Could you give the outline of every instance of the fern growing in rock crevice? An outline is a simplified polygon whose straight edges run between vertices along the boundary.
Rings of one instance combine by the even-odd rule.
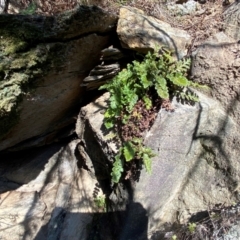
[[[100,89],[107,89],[110,93],[109,106],[104,115],[104,125],[109,129],[118,126],[117,129],[120,129],[119,135],[122,140],[123,144],[115,158],[112,171],[112,179],[116,184],[120,179],[124,170],[125,163],[136,159],[142,160],[147,171],[151,173],[151,159],[154,155],[151,149],[144,146],[141,138],[141,134],[128,134],[127,138],[122,129],[127,129],[134,132],[133,129],[138,127],[137,121],[132,122],[133,110],[139,101],[143,101],[145,109],[150,111],[154,104],[150,92],[155,92],[159,99],[166,100],[170,98],[170,94],[175,94],[182,99],[196,102],[198,100],[197,96],[188,91],[184,91],[185,88],[192,87],[202,87],[202,86],[187,79],[186,74],[190,66],[190,60],[175,61],[171,54],[168,50],[161,49],[161,55],[159,51],[149,52],[145,57],[142,62],[135,61],[131,64],[128,64],[126,69],[122,70],[113,80],[100,87]],[[143,117],[139,112],[139,118]],[[126,128],[126,126],[131,126],[131,128]]]

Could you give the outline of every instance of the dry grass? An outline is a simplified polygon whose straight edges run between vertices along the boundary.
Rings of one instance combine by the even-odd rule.
[[[157,0],[98,0],[10,0],[10,5],[8,13],[18,13],[25,10],[26,12],[34,6],[36,7],[35,13],[46,15],[54,15],[60,13],[64,11],[73,9],[77,4],[84,5],[95,5],[113,13],[117,14],[120,7],[126,5],[135,7],[139,8],[143,10],[148,14],[156,17],[161,18],[163,10],[161,6],[165,3]]]
[[[191,35],[193,40],[190,48],[190,52],[203,41],[218,31],[222,28],[222,14],[225,8],[222,5],[222,0],[211,0],[201,6],[201,10],[193,15],[177,16],[167,10],[166,3],[174,0],[102,0],[10,0],[10,4],[9,13],[19,13],[31,14],[33,13],[45,15],[55,15],[64,11],[74,9],[78,4],[83,5],[96,5],[104,9],[109,12],[117,14],[121,6],[132,6],[143,10],[147,14],[169,23],[173,26],[187,31]]]

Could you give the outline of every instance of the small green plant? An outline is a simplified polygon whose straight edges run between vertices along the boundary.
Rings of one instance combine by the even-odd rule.
[[[198,226],[194,223],[189,223],[188,225],[188,229],[191,234],[195,233],[196,229],[196,226]]]
[[[169,99],[171,95],[175,95],[184,100],[197,102],[198,100],[196,95],[184,90],[189,87],[202,87],[202,86],[187,79],[186,74],[190,66],[190,59],[178,61],[175,60],[170,51],[162,48],[146,55],[142,62],[135,61],[131,64],[128,64],[126,69],[122,70],[113,80],[100,87],[100,89],[107,89],[110,93],[109,106],[104,115],[104,123],[106,128],[110,129],[115,127],[118,131],[122,140],[122,146],[115,158],[111,174],[113,182],[118,183],[124,171],[125,162],[131,161],[135,159],[142,160],[147,171],[147,172],[151,173],[151,158],[155,155],[151,149],[143,145],[143,141],[139,136],[137,137],[132,134],[132,136],[125,137],[123,133],[121,132],[122,126],[127,125],[133,129],[137,127],[136,122],[133,128],[131,121],[133,115],[136,115],[139,120],[142,116],[133,109],[139,101],[143,101],[145,109],[150,110],[153,106],[151,95],[154,94],[159,98],[165,100]]]
[[[31,15],[36,13],[37,8],[37,4],[35,2],[31,2],[26,9],[23,10],[19,13],[26,15]]]
[[[95,198],[94,197],[94,202],[96,206],[99,210],[103,210],[105,213],[106,209],[106,197],[104,196],[99,196]]]

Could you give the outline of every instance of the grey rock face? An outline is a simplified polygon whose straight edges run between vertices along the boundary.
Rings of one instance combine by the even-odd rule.
[[[239,142],[240,138],[240,134],[236,131],[238,125],[227,114],[219,102],[215,101],[200,93],[198,93],[200,97],[200,103],[193,106],[187,105],[183,105],[175,101],[174,104],[175,108],[175,112],[160,111],[154,124],[145,137],[145,144],[153,149],[157,155],[153,160],[153,171],[151,175],[142,170],[139,182],[135,183],[131,188],[132,196],[125,200],[129,205],[126,223],[123,228],[121,239],[144,239],[144,236],[154,237],[154,232],[159,231],[163,227],[164,223],[178,221],[182,223],[186,221],[193,213],[207,209],[218,203],[227,202],[230,206],[233,201],[237,201],[237,194],[234,193],[239,182],[239,173],[237,170],[240,166],[238,159],[239,151],[237,144],[233,141]],[[106,132],[102,124],[104,108],[106,107],[108,96],[109,95],[105,94],[94,102],[83,108],[77,126],[79,137],[88,136],[89,140],[92,133],[92,141],[99,146],[101,146],[102,166],[108,166],[107,162],[111,163],[118,148],[118,143],[107,140],[113,133]],[[91,148],[85,146],[84,150],[90,158],[93,163],[99,161],[100,153],[95,152],[93,155]],[[143,223],[137,222],[144,211],[147,218]],[[137,203],[142,207],[131,208],[131,204]],[[141,235],[136,229],[142,229]],[[117,199],[122,199],[116,192]],[[136,209],[140,209],[138,214]],[[178,217],[176,213],[181,213]],[[235,149],[233,153],[231,149]]]
[[[200,9],[200,4],[198,2],[191,0],[190,0],[181,4],[177,4],[173,2],[168,4],[167,5],[168,10],[169,10],[176,15],[184,15],[193,14],[198,10]]]
[[[161,46],[166,46],[174,52],[178,58],[182,58],[187,52],[187,47],[191,41],[190,35],[186,31],[175,28],[172,28],[169,24],[152,17],[145,15],[144,12],[138,9],[129,7],[121,7],[120,12],[119,19],[117,27],[117,32],[123,48],[127,48],[132,49],[136,51],[146,53],[156,47]]]
[[[75,153],[79,140],[75,140],[67,145],[57,144],[37,150],[31,151],[20,159],[18,153],[17,156],[1,155],[1,162],[0,166],[1,178],[6,181],[0,181],[0,212],[1,216],[0,235],[1,239],[52,239],[77,239],[82,240],[87,238],[87,224],[91,223],[93,217],[93,213],[99,210],[94,203],[93,194],[97,181],[89,175],[86,170],[79,170],[77,164],[78,159]],[[16,187],[12,186],[12,190],[6,188],[6,184],[14,183]],[[8,168],[2,164],[7,162]],[[10,160],[12,164],[10,168],[9,164]]]

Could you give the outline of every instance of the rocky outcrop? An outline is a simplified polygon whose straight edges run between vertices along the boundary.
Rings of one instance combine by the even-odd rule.
[[[185,223],[193,213],[206,210],[217,204],[229,205],[239,201],[239,153],[240,134],[238,130],[240,118],[239,105],[239,58],[240,50],[236,40],[220,33],[197,48],[192,57],[192,77],[195,81],[209,85],[211,89],[203,93],[197,92],[201,101],[194,105],[183,104],[173,99],[174,111],[169,112],[163,109],[159,111],[155,122],[144,138],[145,144],[153,149],[156,154],[153,160],[153,171],[151,175],[142,170],[138,181],[127,180],[117,185],[111,183],[111,170],[115,155],[121,145],[114,132],[107,130],[103,125],[104,113],[108,105],[109,93],[105,94],[83,107],[78,116],[75,131],[73,127],[75,122],[74,113],[79,109],[83,88],[90,90],[95,89],[114,77],[139,52],[144,53],[159,45],[168,46],[180,58],[185,55],[190,38],[185,31],[172,28],[167,24],[146,15],[140,10],[126,7],[121,8],[117,30],[122,48],[117,40],[114,45],[111,38],[117,18],[96,7],[82,7],[55,17],[0,15],[1,32],[0,68],[0,150],[9,150],[0,152],[0,209],[1,215],[0,238],[10,239],[110,239],[128,240],[163,239],[167,223]],[[69,136],[65,141],[38,148],[31,148],[51,143],[60,137]],[[20,152],[13,151],[28,149]]]
[[[166,46],[174,52],[178,58],[181,58],[187,54],[187,48],[191,41],[191,37],[186,31],[172,27],[167,23],[150,16],[145,15],[144,12],[138,9],[129,7],[121,7],[119,17],[117,28],[117,32],[123,48],[127,48],[132,49],[139,52],[147,53],[148,51],[161,46]]]
[[[53,17],[14,15],[0,15],[1,54],[0,73],[1,80],[0,87],[0,150],[9,148],[24,141],[24,147],[35,145],[42,145],[52,141],[53,136],[56,131],[74,122],[72,121],[73,112],[79,104],[81,100],[82,89],[80,85],[90,70],[98,63],[101,50],[110,44],[110,39],[111,33],[116,23],[116,16],[111,15],[96,7],[87,7],[81,6],[73,11]],[[36,137],[48,135],[51,135],[36,141]],[[25,142],[29,140],[29,145]]]
[[[226,202],[230,205],[233,201],[237,201],[237,188],[240,181],[238,170],[240,166],[238,159],[239,151],[236,144],[240,139],[240,134],[236,131],[238,123],[233,121],[223,109],[220,103],[209,98],[202,94],[198,93],[200,97],[200,103],[194,106],[184,105],[174,101],[175,111],[170,113],[163,109],[159,112],[154,124],[145,137],[145,144],[153,149],[157,156],[153,160],[153,171],[151,175],[142,170],[140,180],[123,193],[116,191],[114,199],[121,199],[132,191],[132,195],[125,199],[125,204],[129,207],[120,239],[144,239],[152,237],[156,237],[165,223],[175,222],[184,223],[193,213],[202,211],[219,203]],[[90,158],[94,167],[90,168],[102,172],[105,177],[109,176],[109,172],[106,172],[106,166],[111,164],[118,148],[118,142],[109,140],[115,135],[105,129],[102,124],[104,110],[107,106],[108,94],[105,94],[94,102],[85,107],[81,111],[76,129],[79,136],[86,144],[81,150],[82,158]],[[146,221],[139,221],[140,217],[148,216]],[[231,153],[231,149],[235,149],[235,154]],[[136,203],[142,207],[135,208]],[[89,160],[84,161],[89,165]],[[96,166],[101,166],[101,170]]]

